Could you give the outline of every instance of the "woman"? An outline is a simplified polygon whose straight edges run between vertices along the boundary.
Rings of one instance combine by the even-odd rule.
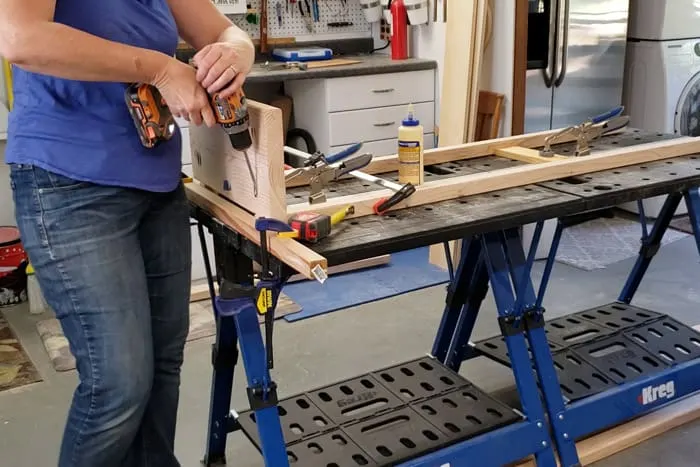
[[[142,146],[123,99],[127,83],[150,83],[159,89],[173,113],[197,125],[216,125],[206,94],[221,90],[226,96],[242,85],[255,57],[251,39],[216,9],[211,0],[0,0],[0,54],[14,64],[14,108],[10,118],[6,160],[11,166],[11,182],[22,239],[47,300],[60,321],[76,360],[80,379],[69,411],[58,462],[59,467],[179,466],[173,451],[183,349],[188,327],[191,252],[188,209],[180,177],[181,142],[179,135],[152,150]],[[180,36],[198,51],[194,58],[196,69],[172,58]]]

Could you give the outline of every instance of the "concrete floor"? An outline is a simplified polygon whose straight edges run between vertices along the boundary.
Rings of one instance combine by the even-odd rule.
[[[292,324],[280,321],[275,329],[276,367],[274,373],[283,397],[377,368],[421,356],[430,350],[444,304],[444,287],[440,286]],[[4,466],[46,466],[55,465],[64,420],[76,379],[75,372],[57,373],[52,368],[34,327],[33,319],[22,306],[4,311],[43,377],[43,382],[27,387],[0,393],[0,464]],[[700,269],[697,251],[693,239],[689,237],[662,248],[651,268],[634,303],[640,306],[666,313],[690,325],[700,324]],[[202,456],[207,422],[210,373],[210,338],[188,343],[184,369],[176,453],[184,467],[197,467]],[[549,318],[614,301],[633,262],[628,260],[598,271],[587,272],[560,264],[556,265],[545,303]],[[650,467],[660,465],[682,467],[698,466],[700,423],[686,426],[599,463],[596,467],[619,466]],[[488,392],[512,385],[510,373],[498,365],[478,359],[464,364],[462,373]],[[262,462],[253,447],[237,433],[229,437],[229,458],[236,467],[262,466]],[[497,332],[493,301],[489,296],[477,324],[474,339],[491,336]],[[233,408],[245,408],[245,388],[239,384],[233,398]],[[240,371],[236,381],[244,381]],[[537,279],[542,265],[537,265]]]

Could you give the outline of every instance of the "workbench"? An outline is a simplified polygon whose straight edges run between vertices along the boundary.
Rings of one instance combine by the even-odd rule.
[[[217,307],[217,335],[212,358],[214,369],[205,465],[224,463],[227,434],[240,430],[261,450],[266,466],[451,466],[500,466],[533,456],[539,466],[580,465],[574,442],[700,390],[700,334],[663,314],[630,304],[678,204],[685,199],[700,249],[700,155],[691,155],[398,210],[381,217],[372,215],[352,219],[313,248],[333,265],[462,238],[461,261],[452,268],[444,311],[433,348],[392,368],[370,369],[363,375],[349,375],[347,380],[290,397],[277,397],[278,390],[265,365],[264,345],[254,306],[237,314],[223,313],[225,301],[211,293]],[[592,219],[618,204],[666,194],[667,202],[650,232],[640,226],[640,254],[616,302],[594,306],[548,321],[542,302],[563,228]],[[242,285],[253,283],[253,261],[261,261],[260,246],[212,215],[206,207],[192,203],[192,217],[214,235],[217,280]],[[479,389],[478,383],[457,374],[463,361],[483,354],[513,369],[521,404],[517,411]],[[426,181],[492,170],[522,162],[489,156],[426,167]],[[469,341],[479,308],[490,287],[495,298],[502,335],[477,342]],[[558,226],[540,284],[536,289],[530,275],[543,222],[558,218]],[[629,129],[622,134],[603,137],[594,143],[594,151],[668,139],[675,137]],[[230,410],[231,391],[239,344],[247,378],[250,403],[239,413]],[[329,197],[365,192],[374,188],[353,179],[338,181]],[[524,250],[519,227],[533,223],[538,225],[529,251]],[[287,204],[305,201],[307,186],[287,189]],[[269,268],[284,279],[295,272],[273,257]],[[573,142],[553,146],[558,155],[572,152]],[[268,400],[259,398],[261,383],[271,387]]]
[[[345,147],[348,137],[365,141],[369,131],[374,131],[373,141],[366,141],[364,149],[376,156],[394,154],[398,143],[395,126],[372,126],[389,121],[399,121],[404,118],[409,103],[419,104],[418,111],[425,130],[424,141],[426,150],[434,146],[435,88],[437,61],[415,58],[403,60],[393,60],[388,55],[361,53],[352,49],[348,52],[338,51],[336,58],[359,62],[352,64],[308,69],[304,70],[280,68],[280,62],[273,62],[273,69],[264,68],[265,57],[259,56],[246,80],[245,91],[248,96],[257,96],[262,100],[275,94],[280,84],[284,84],[286,94],[294,99],[295,127],[309,131],[315,139],[317,150],[329,154]],[[188,121],[178,119],[183,139],[183,173],[192,177],[192,155],[190,149],[190,130]],[[200,246],[196,242],[193,246],[193,280],[205,279],[205,273]],[[325,87],[332,87],[335,96],[365,95],[365,101],[351,100],[326,102]],[[333,134],[328,127],[331,120],[343,127],[342,139]],[[179,58],[186,63],[193,55],[195,51],[179,50]],[[193,227],[192,234],[195,239],[197,233]],[[211,238],[208,246],[212,247]]]

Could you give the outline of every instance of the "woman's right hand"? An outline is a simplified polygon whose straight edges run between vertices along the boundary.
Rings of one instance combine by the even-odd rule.
[[[174,58],[170,58],[155,77],[151,84],[157,87],[173,114],[199,126],[204,122],[210,128],[217,124],[207,92],[196,79],[196,69]]]

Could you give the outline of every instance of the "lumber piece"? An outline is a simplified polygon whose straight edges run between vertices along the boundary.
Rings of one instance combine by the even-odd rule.
[[[474,52],[474,43],[473,39],[480,0],[463,0],[453,3],[446,26],[443,78],[439,120],[440,127],[439,146],[463,144],[467,139],[467,128],[469,124],[468,111],[471,107],[471,87],[470,83],[473,76]]]
[[[520,135],[492,139],[429,149],[424,151],[424,162],[426,166],[455,161],[471,159],[492,155],[499,149],[517,146],[528,148],[534,148],[543,147],[545,143],[545,138],[561,130],[557,129]],[[398,155],[388,155],[373,158],[372,162],[361,171],[370,174],[377,174],[398,171]],[[305,173],[287,181],[287,188],[308,185],[309,180]],[[575,141],[575,137],[567,134],[558,139],[556,143],[565,143]]]
[[[338,274],[376,267],[390,263],[391,255],[387,254],[374,257],[331,266],[328,269],[328,275],[331,276]],[[306,278],[298,274],[290,277],[287,282],[290,283],[306,280]]]
[[[479,96],[482,71],[482,62],[484,54],[484,47],[486,39],[486,26],[489,4],[488,0],[476,0],[476,10],[474,18],[474,28],[472,40],[472,55],[471,78],[469,81],[469,97],[467,109],[467,123],[464,143],[476,140],[476,131],[478,115]]]
[[[577,442],[576,446],[580,461],[583,466],[595,463],[683,425],[700,419],[700,393],[674,402],[666,406],[628,422],[621,424]],[[534,459],[530,458],[516,465],[516,467],[537,467]],[[700,324],[693,329],[700,331]]]
[[[528,163],[546,163],[567,158],[567,157],[555,154],[555,155],[548,157],[540,155],[540,151],[538,150],[517,146],[505,148],[495,150],[495,155]]]
[[[516,187],[632,165],[700,153],[700,137],[683,137],[681,138],[604,151],[588,156],[567,158],[563,160],[557,160],[544,164],[531,164],[479,173],[426,183],[417,187],[414,194],[394,209],[399,209],[423,205],[461,197],[476,195]],[[391,196],[393,192],[389,190],[377,190],[372,192],[331,198],[326,202],[313,205],[313,211],[330,214],[350,203],[355,207],[355,213],[348,217],[356,217],[373,214],[372,206],[379,200]],[[311,206],[307,202],[289,206],[288,210],[290,214],[311,210]]]
[[[255,243],[260,245],[260,235],[254,225],[254,217],[231,202],[224,199],[209,189],[195,182],[186,185],[188,198],[197,205],[210,213],[223,223]],[[319,268],[327,275],[327,259],[293,239],[279,237],[275,235],[269,235],[268,240],[270,252],[286,264],[308,279],[315,279],[314,269]]]
[[[228,136],[220,126],[209,128],[205,125],[190,127],[190,133],[193,173],[195,179],[210,187],[217,193],[259,217],[286,218],[286,194],[284,188],[284,155],[283,114],[281,109],[270,105],[248,100],[249,122],[253,145],[246,150],[258,181],[258,197],[254,196],[253,182],[243,153],[233,149]]]

